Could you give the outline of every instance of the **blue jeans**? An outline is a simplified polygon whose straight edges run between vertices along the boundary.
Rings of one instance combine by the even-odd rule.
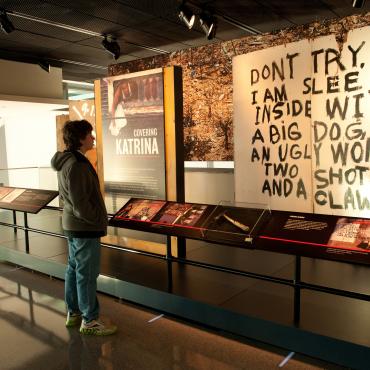
[[[98,318],[99,314],[99,305],[96,292],[97,286],[97,279],[100,269],[100,238],[74,238],[68,237],[68,244],[69,250],[68,263],[65,275],[65,299],[68,311],[72,313],[81,313],[84,321],[89,322]]]

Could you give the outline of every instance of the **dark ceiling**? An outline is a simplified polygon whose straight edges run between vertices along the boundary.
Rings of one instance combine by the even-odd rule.
[[[43,60],[63,68],[63,79],[89,81],[107,75],[107,65],[113,64],[202,45],[213,42],[232,39],[250,35],[250,32],[243,29],[243,25],[252,27],[258,32],[263,33],[324,19],[339,18],[349,15],[370,11],[370,1],[366,2],[362,9],[352,8],[352,0],[196,0],[187,2],[188,6],[198,15],[203,8],[217,15],[218,23],[216,38],[210,41],[205,36],[198,22],[190,32],[178,17],[178,9],[181,1],[173,0],[0,0],[0,7],[7,11],[8,17],[15,27],[14,31],[8,34],[0,31],[0,58],[32,62]],[[102,39],[99,35],[110,34],[115,36],[121,48],[121,57],[116,61],[101,45]],[[81,31],[66,29],[65,25],[76,27]]]

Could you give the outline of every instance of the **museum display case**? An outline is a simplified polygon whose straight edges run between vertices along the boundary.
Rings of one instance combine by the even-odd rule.
[[[262,205],[226,203],[222,202],[217,205],[175,202],[171,201],[131,198],[108,222],[112,226],[127,228],[189,238],[197,239],[222,244],[228,244],[240,247],[252,247],[254,239],[269,218],[271,213],[267,207]]]
[[[236,202],[220,202],[217,206],[213,206],[212,211],[203,224],[202,237],[207,241],[223,243],[241,247],[253,247],[257,236],[271,216],[271,211],[267,205]]]
[[[370,264],[370,219],[362,218],[279,211],[271,211],[267,206],[256,204],[243,203],[221,202],[217,205],[173,202],[168,201],[136,198],[131,198],[114,214],[108,223],[112,226],[193,239],[236,247],[266,250],[303,256],[365,264]]]
[[[370,219],[366,218],[348,217],[294,212],[273,211],[269,220],[259,236],[256,244],[256,248],[311,257],[338,260],[363,264],[370,264]]]

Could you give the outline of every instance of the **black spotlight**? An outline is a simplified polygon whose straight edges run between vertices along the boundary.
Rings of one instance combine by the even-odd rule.
[[[365,0],[353,0],[353,2],[352,6],[355,8],[362,8],[365,2]]]
[[[49,73],[50,73],[50,67],[51,67],[49,63],[43,60],[39,60],[41,61],[38,61],[38,65],[45,71]]]
[[[185,24],[188,28],[190,30],[193,26],[195,22],[195,14],[184,4],[182,4],[179,9],[179,17]]]
[[[120,47],[116,40],[113,36],[109,35],[105,36],[102,42],[103,47],[111,54],[112,54],[115,60],[117,60],[120,56]]]
[[[205,14],[207,13],[202,13],[199,17],[200,24],[207,37],[208,41],[214,38],[216,34],[217,24],[217,19],[211,15]]]
[[[11,21],[9,19],[5,10],[6,9],[0,8],[0,26],[2,30],[4,33],[8,34],[15,30],[15,28]]]

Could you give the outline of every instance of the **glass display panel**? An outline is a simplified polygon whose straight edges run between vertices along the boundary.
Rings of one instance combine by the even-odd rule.
[[[220,202],[214,209],[203,224],[203,237],[206,239],[212,240],[216,239],[223,242],[238,243],[252,243],[254,237],[258,235],[258,232],[269,218],[271,213],[269,208],[265,205],[258,204],[227,202]]]

